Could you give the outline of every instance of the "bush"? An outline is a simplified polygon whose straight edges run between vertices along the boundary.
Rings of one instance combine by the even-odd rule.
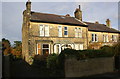
[[[52,69],[52,70],[57,69],[58,63],[58,55],[54,53],[50,55],[47,57],[47,68]]]
[[[120,56],[120,42],[117,43],[117,44],[113,46],[115,54],[115,56]]]
[[[102,49],[96,50],[91,49],[83,50],[78,50],[70,49],[66,49],[60,53],[59,57],[59,61],[61,61],[61,62],[64,61],[65,58],[73,58],[73,57],[77,59],[77,60],[82,59],[92,58],[101,57],[107,57],[114,56],[114,52],[112,51],[114,51],[113,47],[103,46],[105,47],[100,48]],[[61,59],[62,59],[63,60],[61,60]]]
[[[114,56],[115,53],[114,48],[115,47],[108,46],[104,46],[102,47],[101,48],[101,52],[102,52],[101,56],[106,57]]]

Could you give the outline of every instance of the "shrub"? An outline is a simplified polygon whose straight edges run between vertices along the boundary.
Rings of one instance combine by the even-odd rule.
[[[102,52],[101,56],[105,57],[114,56],[115,52],[113,47],[109,46],[105,46],[101,47],[101,52]]]
[[[47,57],[47,68],[52,69],[52,70],[57,69],[58,61],[58,55],[54,53],[50,55]]]
[[[117,44],[113,46],[115,54],[115,56],[120,56],[120,42],[117,43]]]

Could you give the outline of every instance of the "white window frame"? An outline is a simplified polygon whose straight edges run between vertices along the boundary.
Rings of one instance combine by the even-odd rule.
[[[117,42],[117,36],[116,35],[112,35],[112,40],[113,42]]]
[[[40,25],[40,36],[44,36],[44,26],[42,25]]]
[[[82,28],[78,28],[78,37],[82,38]]]
[[[40,36],[50,37],[49,36],[49,26],[47,25],[40,25]]]
[[[42,45],[40,43],[37,43],[37,51],[36,55],[38,55],[38,49],[42,50],[41,49],[41,48],[42,47],[38,48],[38,44],[40,44],[40,46]]]
[[[46,33],[44,33],[47,38],[49,35],[49,26],[47,25],[44,26],[45,30],[43,31]]]
[[[50,53],[50,44],[49,43],[43,43],[42,46],[42,56],[43,54],[43,49],[48,49],[49,51],[49,55]],[[49,48],[43,48],[43,46],[44,44],[48,44],[49,46]]]
[[[79,44],[75,44],[75,50],[79,50]]]
[[[82,45],[81,43],[79,49],[82,50],[84,49],[83,43]],[[81,47],[82,47],[82,48],[81,49]]]
[[[75,37],[83,38],[82,37],[82,28],[78,27],[75,27]]]
[[[92,38],[92,40],[91,38],[92,42],[98,42],[98,35],[96,34],[91,34]]]
[[[103,35],[103,42],[109,42],[109,40],[108,35],[104,34]]]
[[[68,37],[68,31],[68,27],[67,27],[65,25],[64,29],[64,36],[67,37]],[[65,30],[67,33],[67,35],[65,35]],[[67,29],[65,29],[65,26],[67,28]]]
[[[109,38],[107,34],[106,37],[106,42],[109,42]]]
[[[62,37],[62,26],[58,26],[58,37]]]

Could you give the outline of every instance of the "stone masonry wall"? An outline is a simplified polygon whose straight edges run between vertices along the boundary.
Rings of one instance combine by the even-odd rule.
[[[65,62],[65,77],[79,77],[92,75],[105,73],[110,72],[112,72],[114,68],[114,58],[113,57],[109,57],[107,58],[96,58],[85,60],[77,60],[73,58],[71,59],[66,59]]]

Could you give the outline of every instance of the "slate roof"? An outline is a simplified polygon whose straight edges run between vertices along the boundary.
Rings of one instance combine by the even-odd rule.
[[[90,31],[103,32],[116,33],[120,33],[120,31],[117,30],[112,28],[107,27],[105,24],[100,24],[88,22],[86,22],[84,23],[88,24],[88,30]]]
[[[31,21],[34,22],[41,22],[52,23],[61,24],[72,25],[83,26],[88,27],[89,32],[90,31],[103,32],[118,33],[120,33],[120,31],[117,30],[112,28],[107,27],[105,24],[101,24],[88,22],[84,22],[79,20],[74,17],[69,16],[65,16],[53,14],[41,13],[35,12],[31,12]]]
[[[33,21],[38,22],[43,22],[54,23],[61,24],[74,25],[83,26],[87,27],[87,25],[86,25],[82,22],[78,20],[74,17],[65,16],[52,14],[42,13],[35,12],[31,12],[31,21],[35,22]]]

